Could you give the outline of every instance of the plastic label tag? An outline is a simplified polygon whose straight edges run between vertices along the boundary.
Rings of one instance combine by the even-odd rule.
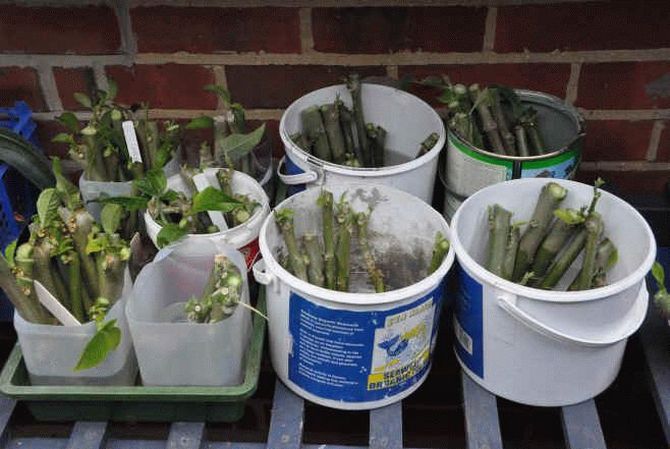
[[[129,156],[132,162],[136,162],[143,163],[142,158],[133,122],[129,120],[122,123],[122,127],[128,151]]]
[[[350,402],[369,402],[391,397],[405,391],[422,379],[429,369],[432,351],[437,334],[444,287],[442,283],[432,291],[409,304],[387,310],[356,311],[328,308],[314,303],[292,291],[289,301],[289,330],[293,343],[288,362],[289,379],[308,392],[326,399]]]
[[[82,323],[77,320],[70,312],[70,311],[59,302],[39,281],[34,281],[33,283],[36,295],[39,301],[48,311],[52,313],[57,320],[65,326],[80,326]]]
[[[454,345],[458,358],[468,369],[481,378],[484,378],[483,349],[483,311],[482,306],[483,286],[474,279],[459,265],[458,268],[459,288],[454,317],[454,328],[456,340]]]
[[[211,219],[212,223],[218,227],[220,231],[224,231],[229,229],[228,225],[222,212],[220,211],[207,211],[208,215]],[[204,190],[208,187],[213,187],[208,178],[204,173],[200,173],[193,176],[193,180],[196,188],[199,192]]]

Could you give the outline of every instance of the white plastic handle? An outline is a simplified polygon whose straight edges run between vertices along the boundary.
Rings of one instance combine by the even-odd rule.
[[[303,173],[292,175],[284,174],[283,169],[285,165],[285,160],[286,156],[283,156],[279,162],[277,169],[277,173],[282,182],[287,185],[293,185],[304,184],[314,182],[318,179],[318,175],[315,171],[307,170]]]
[[[537,332],[563,342],[576,344],[581,346],[592,347],[600,347],[613,345],[635,333],[644,320],[646,316],[648,301],[648,293],[646,285],[643,281],[635,303],[626,316],[622,320],[629,324],[615,335],[610,335],[602,339],[585,339],[573,336],[551,327],[546,324],[539,321],[535,318],[524,311],[516,305],[517,296],[509,294],[500,294],[497,298],[498,305],[512,317],[525,325],[529,328]]]
[[[266,266],[265,261],[262,259],[256,262],[253,266],[253,273],[254,277],[258,283],[262,285],[267,286],[272,283],[274,279],[274,275],[270,273],[266,270]]]

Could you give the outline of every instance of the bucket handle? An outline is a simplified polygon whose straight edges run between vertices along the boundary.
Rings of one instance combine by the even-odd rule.
[[[286,156],[283,156],[280,160],[277,168],[277,172],[278,176],[284,184],[289,185],[296,185],[309,183],[317,181],[318,177],[317,173],[308,169],[302,173],[293,175],[289,175],[282,172],[285,165],[285,160]]]
[[[648,293],[645,282],[643,281],[635,303],[628,313],[624,320],[627,323],[631,323],[615,335],[610,335],[603,339],[585,339],[569,335],[546,324],[541,322],[518,307],[516,303],[517,295],[502,293],[497,296],[497,301],[499,306],[512,317],[533,330],[537,332],[563,342],[589,347],[602,347],[612,345],[630,336],[640,327],[646,316],[648,301]]]
[[[255,263],[252,268],[254,277],[258,283],[262,285],[267,286],[272,283],[273,279],[274,279],[274,275],[267,271],[265,262],[262,258]]]

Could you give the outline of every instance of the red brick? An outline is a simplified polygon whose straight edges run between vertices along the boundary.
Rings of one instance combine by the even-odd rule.
[[[580,170],[577,175],[577,180],[585,183],[592,184],[594,180],[600,177],[605,180],[607,184],[613,188],[616,192],[626,194],[644,194],[649,196],[660,195],[664,194],[666,182],[670,181],[670,176],[667,171],[631,171],[627,172],[611,171],[582,171]]]
[[[137,37],[139,52],[171,52],[184,51],[196,53],[208,53],[228,51],[241,52],[260,52],[288,53],[300,51],[299,21],[298,8],[248,8],[172,7],[137,7],[131,10],[134,31]]]
[[[43,111],[45,108],[45,103],[41,91],[36,71],[31,68],[26,68],[11,67],[7,68],[0,68],[0,106],[11,106],[16,100],[23,100],[30,106],[33,111]]]
[[[116,66],[107,67],[106,71],[109,77],[117,82],[119,89],[117,100],[121,103],[130,104],[144,102],[148,102],[151,108],[166,109],[214,109],[218,102],[214,95],[202,89],[205,85],[214,83],[214,76],[211,70],[202,66],[169,64],[163,65],[136,65],[132,67]]]
[[[248,108],[283,108],[306,93],[319,88],[339,83],[348,73],[358,73],[362,76],[375,75],[384,75],[386,70],[382,67],[304,66],[226,66],[226,73],[228,85],[235,101],[239,102]]]
[[[453,51],[462,52],[482,51],[486,8],[464,7],[456,7],[394,8],[317,8],[312,11],[312,25],[315,49],[324,52],[351,53],[387,53],[401,50],[447,52]]]
[[[629,109],[652,108],[665,108],[670,107],[670,62],[656,61],[658,62],[626,62],[587,64],[582,67],[580,77],[577,104],[582,107],[594,109]]]
[[[3,5],[0,20],[0,50],[6,52],[31,53],[55,53],[98,54],[119,53],[121,43],[116,16],[111,8],[104,6],[92,6],[71,8],[47,7],[30,7]]]
[[[53,71],[60,98],[65,110],[79,110],[83,108],[73,97],[74,93],[78,92],[82,92],[92,96],[96,89],[94,77],[92,69],[88,68],[54,68]]]
[[[665,121],[663,130],[661,131],[661,135],[657,155],[657,161],[662,162],[670,162],[670,123],[666,122]]]
[[[606,121],[597,120],[586,122],[586,136],[584,146],[583,159],[587,161],[636,160],[644,160],[648,149],[653,121],[634,121],[616,120]]]
[[[499,84],[517,88],[523,88],[545,92],[561,98],[565,96],[566,87],[570,72],[570,67],[565,64],[483,64],[479,65],[453,65],[403,66],[399,67],[399,76],[420,80],[428,76],[448,75],[450,82],[468,84],[478,83],[482,85]],[[414,85],[410,90],[434,105],[440,104],[434,98],[440,93],[436,90]]]
[[[555,50],[589,50],[662,48],[670,46],[670,2],[646,1],[623,2],[576,3],[549,5],[530,5],[498,7],[495,50],[501,52],[529,50],[535,52],[549,52]]]

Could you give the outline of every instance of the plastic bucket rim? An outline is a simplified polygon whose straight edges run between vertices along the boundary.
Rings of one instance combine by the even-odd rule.
[[[420,98],[412,94],[396,88],[366,82],[366,87],[382,90],[391,91],[395,94],[403,95],[425,108],[438,122],[440,128],[436,131],[439,137],[435,145],[422,156],[403,163],[385,167],[362,167],[358,168],[348,167],[319,159],[299,148],[290,138],[285,128],[286,117],[297,107],[297,103],[306,97],[346,85],[342,84],[328,86],[309,92],[292,102],[282,115],[279,126],[280,137],[287,150],[294,154],[302,161],[323,170],[347,176],[376,177],[387,176],[410,171],[427,163],[439,155],[442,148],[446,142],[447,133],[442,119],[433,108]]]
[[[390,304],[416,296],[416,294],[427,291],[441,282],[453,265],[456,255],[452,243],[447,254],[438,269],[426,277],[415,283],[402,288],[381,293],[362,293],[342,292],[316,286],[298,278],[288,271],[278,263],[266,240],[267,230],[274,218],[274,214],[270,214],[266,219],[259,234],[259,245],[262,259],[266,266],[279,280],[288,284],[289,286],[325,301],[342,305],[373,306]],[[347,189],[366,188],[371,187],[389,189],[421,203],[429,212],[439,218],[445,226],[447,237],[451,243],[452,230],[442,215],[416,197],[398,189],[383,185],[374,185],[353,183],[347,185]],[[287,198],[274,208],[279,209],[287,202],[298,196],[309,193],[309,191],[304,191]]]
[[[254,181],[249,184],[254,184],[254,188],[258,193],[263,192],[259,196],[261,200],[261,207],[245,222],[224,231],[219,231],[214,233],[196,234],[186,234],[185,238],[194,239],[219,238],[224,236],[232,231],[240,230],[245,227],[250,228],[257,226],[256,222],[261,221],[264,215],[270,212],[269,199],[262,186],[257,180],[244,172],[234,171],[234,177],[241,176],[248,181]],[[146,210],[143,215],[145,221],[156,226],[159,232],[163,227],[156,222]],[[245,245],[256,239],[251,237],[241,245]],[[216,167],[208,169],[218,170]],[[177,176],[181,176],[177,174],[170,177]]]
[[[633,216],[639,221],[649,238],[650,251],[639,267],[617,282],[602,287],[575,292],[546,290],[520,285],[502,278],[490,272],[472,258],[460,242],[457,231],[458,223],[462,212],[471,198],[486,194],[488,190],[497,187],[499,184],[493,184],[482,189],[469,196],[461,205],[452,218],[451,227],[450,243],[456,253],[457,260],[479,278],[494,287],[527,299],[559,303],[575,303],[605,299],[634,286],[645,278],[652,266],[656,256],[656,243],[649,225],[638,211],[622,199],[606,191],[601,191],[603,195],[631,211]],[[510,180],[500,184],[515,183],[534,183],[547,182],[545,178],[524,178],[522,179]],[[593,187],[573,180],[556,179],[552,181],[576,185]]]

